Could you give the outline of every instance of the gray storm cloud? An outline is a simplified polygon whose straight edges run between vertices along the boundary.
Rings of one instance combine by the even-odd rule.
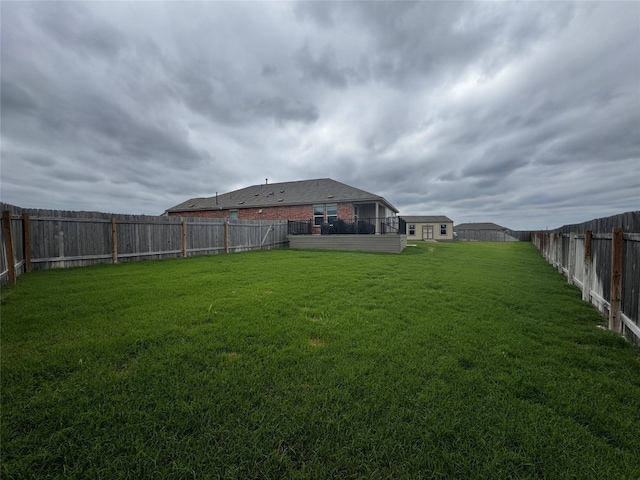
[[[640,11],[636,2],[523,3],[465,2],[206,2],[202,3],[144,2],[1,2],[1,201],[28,207],[158,214],[187,198],[212,195],[262,182],[329,177],[384,196],[406,215],[446,214],[456,222],[491,221],[515,228],[534,230],[640,208]]]

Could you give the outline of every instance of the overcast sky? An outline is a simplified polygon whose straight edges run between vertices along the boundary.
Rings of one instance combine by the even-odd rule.
[[[157,215],[188,198],[214,195],[255,184],[328,177],[385,197],[405,215],[447,215],[456,223],[490,221],[515,229],[551,228],[640,208],[640,2],[416,2],[202,2],[2,2],[1,12],[1,201],[27,207]]]

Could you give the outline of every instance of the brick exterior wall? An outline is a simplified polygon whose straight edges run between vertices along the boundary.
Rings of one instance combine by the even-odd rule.
[[[346,204],[338,204],[338,218],[348,220],[346,221],[351,220],[354,215],[354,212],[353,205],[349,203]]]
[[[308,205],[286,206],[280,206],[257,208],[246,208],[238,209],[238,220],[313,220],[313,205]],[[170,212],[169,216],[195,217],[202,218],[229,218],[229,210],[210,210],[206,211],[186,212]],[[351,219],[353,215],[353,205],[350,203],[342,203],[338,205],[338,218]]]

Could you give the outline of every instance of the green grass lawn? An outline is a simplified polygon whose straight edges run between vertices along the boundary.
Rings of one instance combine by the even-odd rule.
[[[2,478],[300,478],[492,478],[640,478],[640,358],[638,350],[610,332],[597,328],[604,319],[527,243],[418,244],[400,255],[282,250],[40,272],[20,276],[17,286],[2,289],[1,408]]]

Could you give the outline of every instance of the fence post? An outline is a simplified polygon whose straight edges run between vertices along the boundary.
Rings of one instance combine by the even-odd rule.
[[[24,250],[25,268],[25,272],[27,273],[31,272],[32,268],[31,261],[31,238],[30,217],[28,213],[24,213],[23,218],[23,230]]]
[[[582,300],[589,303],[591,302],[591,265],[592,267],[591,249],[592,231],[588,230],[585,234],[584,253],[584,272],[583,281]]]
[[[548,263],[551,263],[550,250],[552,238],[552,234],[548,233],[549,234],[545,234],[545,257]]]
[[[225,220],[224,227],[224,236],[225,234],[224,241],[224,247],[225,253],[229,253],[229,220]]]
[[[551,264],[550,257],[550,256],[551,234],[546,233],[544,236],[544,246],[545,258],[549,264],[550,262]]]
[[[8,284],[16,284],[16,274],[15,263],[11,225],[11,215],[9,211],[3,211],[2,218],[4,234],[4,238],[8,273]]]
[[[559,273],[563,274],[563,269],[562,271],[563,266],[562,261],[563,259],[562,255],[563,249],[563,235],[564,234],[560,233],[556,235],[556,248],[557,268]]]
[[[575,232],[571,232],[569,239],[569,247],[568,270],[568,283],[573,285],[574,281],[576,258],[575,260],[576,248],[576,236]]]
[[[112,260],[114,264],[118,263],[118,255],[117,232],[117,228],[116,217],[112,216],[111,220],[112,228]]]
[[[622,284],[622,268],[623,246],[623,229],[618,227],[613,229],[612,238],[611,284],[610,295],[609,329],[617,333],[622,333],[620,315]]]
[[[185,220],[183,220],[182,223],[182,256],[185,257],[187,256],[187,225]]]

